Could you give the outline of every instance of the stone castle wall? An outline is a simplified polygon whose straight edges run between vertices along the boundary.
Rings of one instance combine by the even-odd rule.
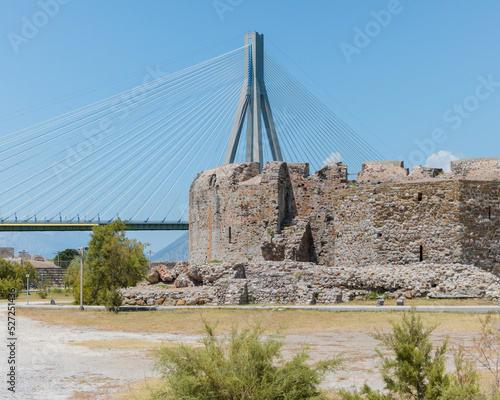
[[[500,265],[500,233],[498,225],[500,172],[499,159],[481,159],[455,162],[452,166],[452,173],[443,174],[441,170],[415,166],[411,172],[400,162],[365,162],[356,182],[347,180],[347,167],[341,163],[331,163],[309,176],[308,165],[277,162],[267,163],[260,173],[257,163],[231,164],[203,172],[192,184],[190,194],[190,263],[198,265],[215,260],[234,262],[283,261],[290,260],[317,263],[330,266],[347,267],[375,264],[408,264],[422,261],[427,263],[472,264],[496,273]]]
[[[459,215],[460,223],[463,229],[461,237],[461,262],[472,264],[494,273],[500,276],[500,186],[498,181],[485,182],[461,180],[459,181],[460,189],[459,193],[460,197],[460,211]]]

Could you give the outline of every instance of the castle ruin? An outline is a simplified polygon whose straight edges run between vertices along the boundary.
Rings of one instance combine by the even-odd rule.
[[[258,163],[230,164],[202,172],[192,184],[190,192],[190,241],[189,262],[155,266],[150,282],[170,283],[176,288],[166,290],[153,286],[122,290],[123,302],[128,305],[239,304],[254,303],[323,304],[370,298],[375,294],[393,298],[478,298],[500,301],[500,157],[453,161],[450,174],[438,169],[414,166],[411,172],[399,161],[365,162],[355,181],[348,180],[347,167],[340,162],[328,164],[311,175],[307,163],[268,162],[261,170]]]
[[[437,169],[414,166],[411,173],[400,161],[365,162],[355,181],[348,181],[347,167],[340,162],[328,164],[310,176],[307,163],[268,162],[260,172],[258,163],[230,164],[206,171],[199,175],[190,188],[190,264],[201,264],[215,260],[229,262],[292,261],[311,262],[327,266],[352,267],[379,264],[405,265],[419,263],[472,265],[496,274],[500,274],[500,157],[452,161],[450,174]]]

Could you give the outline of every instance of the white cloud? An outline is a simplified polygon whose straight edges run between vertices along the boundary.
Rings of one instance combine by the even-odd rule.
[[[442,168],[444,172],[450,172],[450,165],[451,161],[454,161],[460,159],[460,156],[453,155],[450,151],[441,150],[436,153],[430,155],[427,159],[424,166],[434,168]]]
[[[338,152],[332,152],[326,159],[322,161],[322,164],[323,166],[334,162],[339,162],[343,161],[341,154]]]

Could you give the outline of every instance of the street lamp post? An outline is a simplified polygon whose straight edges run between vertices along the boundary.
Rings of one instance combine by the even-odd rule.
[[[27,282],[27,305],[29,305],[29,273],[26,274]]]
[[[81,261],[80,280],[80,305],[79,309],[80,311],[84,311],[83,300],[83,277],[84,263],[83,259],[84,255],[84,250],[88,250],[88,248],[87,247],[83,247],[79,249],[81,252]]]
[[[58,266],[61,267],[60,262],[60,252],[58,251],[57,253],[53,253],[53,254],[57,254],[57,263],[54,263]]]

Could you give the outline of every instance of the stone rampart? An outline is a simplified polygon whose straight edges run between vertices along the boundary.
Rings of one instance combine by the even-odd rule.
[[[450,174],[443,174],[441,170],[416,166],[410,174],[401,162],[365,163],[357,181],[347,181],[347,167],[340,162],[329,164],[310,176],[308,164],[267,163],[260,174],[258,163],[231,164],[203,172],[192,184],[190,194],[190,263],[198,265],[212,261],[238,262],[287,261],[311,262],[336,267],[366,266],[372,264],[407,264],[423,262],[432,263],[474,265],[500,274],[500,235],[498,217],[500,207],[499,180],[470,180],[482,171],[489,174],[495,159],[463,162],[462,175],[457,175],[457,168]]]

